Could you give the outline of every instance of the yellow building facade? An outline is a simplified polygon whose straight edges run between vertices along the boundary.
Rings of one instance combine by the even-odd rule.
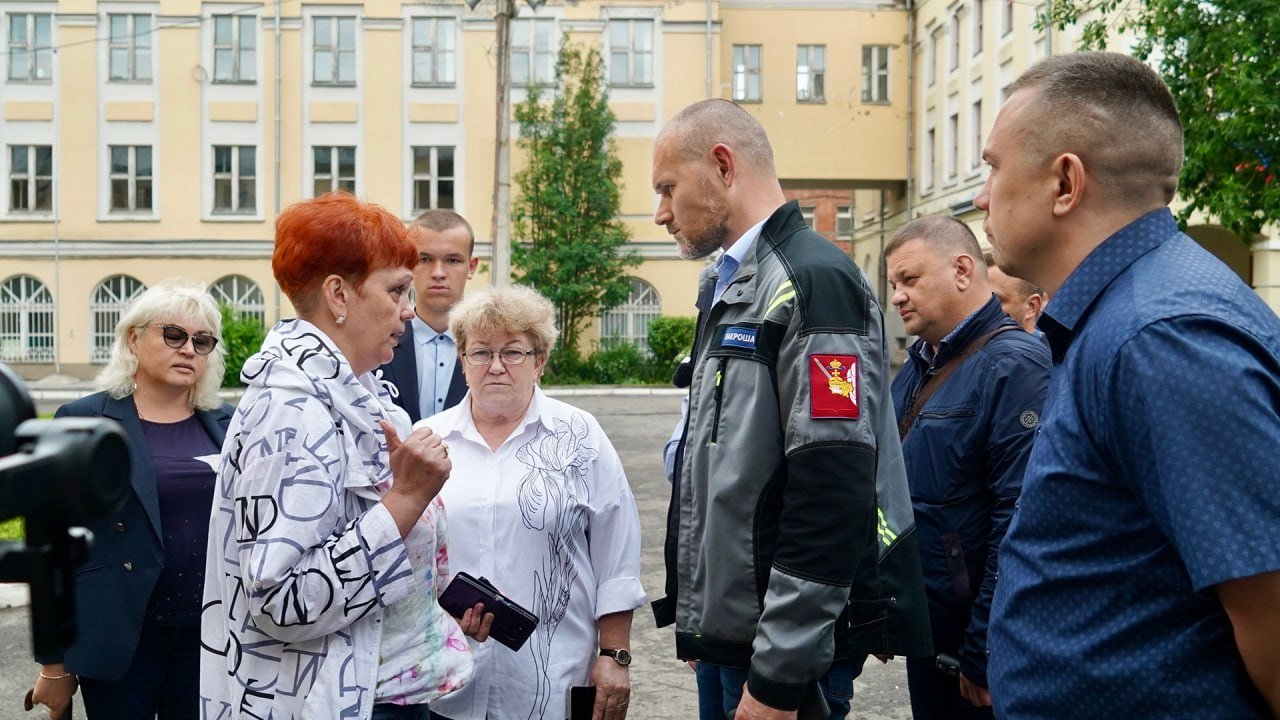
[[[8,0],[0,4],[0,175],[0,357],[30,380],[55,372],[89,378],[106,358],[118,312],[142,289],[174,274],[209,283],[215,296],[270,323],[292,312],[269,271],[274,219],[283,206],[330,189],[345,189],[388,208],[407,221],[428,207],[454,207],[473,223],[483,269],[473,284],[489,283],[496,118],[494,1],[484,0],[473,10],[461,0],[337,2]],[[512,25],[512,101],[523,100],[528,84],[552,81],[556,50],[565,40],[600,46],[609,78],[616,148],[624,164],[620,215],[644,264],[633,270],[631,299],[588,330],[586,343],[643,342],[648,320],[660,314],[692,316],[699,263],[681,260],[665,230],[652,224],[656,201],[649,178],[653,139],[665,121],[686,104],[708,97],[732,99],[754,114],[770,133],[784,189],[818,231],[848,251],[885,297],[880,249],[896,227],[910,217],[946,211],[980,224],[971,202],[984,177],[979,152],[1009,83],[1038,58],[1073,47],[1071,36],[1034,30],[1038,8],[1017,0],[785,0],[552,0],[534,11],[518,0],[519,15]],[[1251,252],[1209,227],[1196,236],[1213,243],[1275,305],[1280,303],[1280,252],[1263,243]]]

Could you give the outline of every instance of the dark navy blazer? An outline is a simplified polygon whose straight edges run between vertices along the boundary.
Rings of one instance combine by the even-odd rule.
[[[380,367],[381,377],[395,385],[399,392],[393,395],[393,401],[407,412],[415,423],[421,419],[420,406],[418,366],[412,319],[405,322],[405,330],[390,362]],[[454,373],[446,397],[443,410],[457,405],[466,394],[467,387],[460,357],[454,364]]]
[[[157,483],[149,453],[140,451],[145,445],[143,430],[132,395],[117,400],[102,391],[59,407],[55,417],[104,417],[119,421],[129,441],[131,462],[130,481],[132,489],[119,510],[91,524],[95,539],[87,560],[76,572],[76,596],[77,640],[62,659],[68,672],[107,681],[121,679],[131,662],[142,630],[145,613],[155,584],[164,564]],[[196,411],[197,417],[216,446],[220,449],[234,408],[226,404],[214,411]],[[59,658],[36,658],[41,663],[57,662]]]

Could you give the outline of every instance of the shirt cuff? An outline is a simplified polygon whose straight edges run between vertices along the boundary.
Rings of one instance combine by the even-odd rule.
[[[638,577],[621,577],[607,580],[598,585],[596,593],[596,618],[613,613],[631,611],[643,605],[646,598]]]

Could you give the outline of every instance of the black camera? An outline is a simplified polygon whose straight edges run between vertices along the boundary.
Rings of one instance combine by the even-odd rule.
[[[0,543],[0,581],[21,582],[30,585],[32,640],[35,656],[59,655],[75,641],[74,568],[85,560],[92,538],[85,524],[117,509],[125,500],[129,487],[130,457],[126,437],[116,421],[100,418],[35,419],[35,404],[19,378],[8,366],[0,362],[0,521],[20,516],[24,521],[25,541]]]

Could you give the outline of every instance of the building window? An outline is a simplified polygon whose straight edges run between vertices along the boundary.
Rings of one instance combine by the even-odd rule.
[[[931,125],[926,131],[922,155],[922,167],[921,178],[922,192],[930,192],[934,186],[935,172],[936,130]]]
[[[630,19],[609,21],[610,84],[619,87],[631,86],[640,87],[648,87],[653,85],[653,70],[654,24],[652,20]]]
[[[355,58],[356,48],[356,19],[352,17],[317,16],[313,20],[313,83],[319,85],[354,85],[356,78]]]
[[[0,286],[0,361],[11,363],[20,362],[52,362],[55,356],[54,313],[53,298],[45,285],[37,279],[28,275],[18,275],[7,278]]]
[[[1001,37],[1009,35],[1013,30],[1014,0],[1003,0],[1002,8]]]
[[[328,192],[338,190],[355,193],[356,189],[356,148],[352,146],[339,146],[337,147],[313,147],[313,165],[314,197]]]
[[[846,205],[837,206],[836,213],[836,229],[835,236],[837,241],[851,241],[853,236],[853,210],[852,206]]]
[[[975,171],[980,167],[983,147],[982,110],[982,100],[976,100],[971,105],[971,144],[970,168]]]
[[[889,103],[889,46],[862,46],[862,103]]]
[[[104,363],[110,358],[115,338],[115,328],[124,310],[132,300],[147,289],[139,280],[127,275],[116,275],[107,278],[95,288],[91,296],[90,306],[91,322],[91,348],[90,361],[96,363]]]
[[[448,18],[414,18],[412,22],[412,58],[413,68],[412,83],[416,86],[451,86],[455,84],[455,61],[456,49],[455,20]]]
[[[945,177],[948,182],[954,181],[957,174],[959,141],[958,132],[958,113],[953,112],[947,118],[947,145],[945,161]]]
[[[451,209],[455,207],[455,175],[454,148],[450,146],[440,147],[413,147],[413,173],[414,213],[440,208]]]
[[[551,84],[554,79],[555,64],[554,31],[554,19],[525,18],[511,21],[511,79],[513,84],[522,86]]]
[[[972,11],[972,26],[971,53],[976,56],[983,51],[984,13],[984,0],[973,0]]]
[[[647,342],[649,325],[651,321],[661,315],[661,300],[656,290],[648,282],[635,278],[629,278],[630,290],[627,302],[601,314],[601,348],[610,348],[624,343],[633,345],[646,357],[653,356]]]
[[[818,103],[825,102],[825,45],[798,45],[797,50],[796,73],[797,90],[796,99],[799,102],[811,102]]]
[[[10,210],[17,212],[47,212],[52,210],[52,146],[38,146],[18,145],[10,147]]]
[[[251,83],[256,81],[256,17],[244,15],[219,15],[213,17],[214,27],[214,67],[213,82],[218,83]]]
[[[109,146],[110,158],[111,211],[137,211],[153,209],[152,185],[152,146]]]
[[[152,78],[151,58],[152,52],[152,18],[147,15],[131,15],[113,14],[109,16],[109,81],[131,81],[150,82]]]
[[[214,180],[214,194],[213,213],[253,213],[256,209],[256,146],[213,146]]]
[[[807,226],[812,229],[815,227],[816,221],[816,206],[812,205],[800,204],[799,209],[802,215],[802,218]]]
[[[958,10],[951,15],[949,22],[949,61],[948,68],[953,71],[957,69],[959,65],[960,49],[960,18]]]
[[[741,102],[762,102],[761,67],[762,45],[733,45],[733,74],[732,78],[733,86],[733,100]]]
[[[930,36],[930,40],[928,48],[927,73],[927,84],[932,87],[936,80],[937,72],[938,52],[940,45],[940,28],[934,28]]]
[[[9,55],[8,60],[8,79],[16,81],[46,81],[52,78],[51,14],[11,13],[8,17],[9,21],[8,38]]]
[[[257,284],[243,275],[228,275],[219,279],[209,287],[210,294],[219,305],[228,305],[237,317],[256,320],[260,324],[265,325],[265,305],[262,292]]]

